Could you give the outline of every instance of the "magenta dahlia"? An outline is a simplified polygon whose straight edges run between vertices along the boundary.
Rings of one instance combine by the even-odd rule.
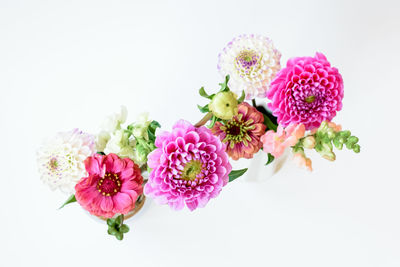
[[[139,167],[131,159],[127,158],[122,159],[114,154],[103,155],[95,154],[95,156],[89,157],[85,160],[85,166],[88,173],[88,176],[81,179],[75,186],[76,191],[75,196],[78,203],[85,209],[94,215],[103,217],[110,218],[117,214],[126,214],[134,208],[138,196],[142,194],[143,190],[142,186],[143,180]]]
[[[209,129],[204,126],[197,128],[186,121],[180,120],[173,127],[172,132],[164,132],[157,136],[155,141],[156,149],[148,155],[148,166],[153,169],[150,174],[149,179],[144,189],[145,194],[153,198],[160,204],[167,204],[172,208],[178,210],[184,208],[185,204],[191,210],[205,206],[211,198],[216,197],[227,183],[229,179],[228,175],[232,169],[225,151],[226,147]]]
[[[325,57],[322,53],[316,53],[315,57],[298,57],[290,59],[285,68],[281,69],[271,84],[270,89],[267,93],[267,97],[272,101],[268,106],[277,118],[279,124],[285,127],[291,124],[297,124],[301,123],[305,125],[306,129],[311,129],[320,126],[321,122],[326,120],[330,121],[342,107],[343,89],[343,82],[342,77],[336,68],[332,67]]]

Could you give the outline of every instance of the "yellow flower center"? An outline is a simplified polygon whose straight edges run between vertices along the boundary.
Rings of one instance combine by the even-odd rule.
[[[314,102],[316,97],[313,95],[306,97],[305,100],[307,103],[311,103]]]
[[[192,160],[186,164],[183,170],[182,169],[181,179],[186,180],[192,181],[196,179],[198,174],[200,174],[202,170],[202,163],[198,160]]]

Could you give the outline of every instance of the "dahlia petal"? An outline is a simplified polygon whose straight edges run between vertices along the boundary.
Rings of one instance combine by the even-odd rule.
[[[147,159],[148,157],[148,163],[147,161],[148,167],[153,169],[157,167],[159,165],[160,159],[160,158],[162,154],[163,153],[161,149],[156,149],[154,150],[148,154]]]
[[[195,131],[192,131],[188,133],[184,136],[185,141],[186,145],[188,143],[196,144],[199,140],[200,138],[199,136]]]
[[[198,200],[194,200],[190,201],[185,201],[186,205],[189,209],[191,211],[195,210],[198,206]]]

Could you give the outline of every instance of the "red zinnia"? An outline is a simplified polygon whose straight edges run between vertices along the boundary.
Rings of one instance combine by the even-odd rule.
[[[76,192],[75,195],[76,199],[81,206],[92,214],[97,216],[101,216],[106,218],[110,218],[117,214],[126,214],[134,208],[138,196],[142,194],[143,190],[142,186],[143,180],[139,167],[131,159],[127,158],[122,159],[114,154],[103,155],[95,154],[94,156],[88,157],[85,161],[85,167],[88,173],[88,177],[82,178],[75,187]]]

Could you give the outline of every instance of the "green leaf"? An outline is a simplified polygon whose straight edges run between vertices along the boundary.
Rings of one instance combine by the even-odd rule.
[[[210,99],[213,99],[211,98],[215,95],[208,95],[205,91],[204,87],[203,87],[199,89],[199,92],[200,96]]]
[[[74,194],[70,196],[59,209],[60,209],[67,205],[68,204],[72,203],[77,201]]]
[[[229,182],[231,182],[236,179],[243,175],[248,169],[246,168],[244,169],[236,170],[232,170],[229,175]]]
[[[105,153],[103,152],[98,151],[97,154],[101,155],[105,155]]]
[[[123,233],[119,232],[117,233],[115,234],[117,235],[115,235],[117,239],[118,240],[122,240],[123,238]]]
[[[153,120],[150,124],[149,126],[150,128],[155,130],[157,128],[161,128],[161,126],[159,122],[155,120]]]
[[[108,231],[108,234],[112,235],[116,235],[118,232],[118,230],[114,227],[109,227],[107,233]]]
[[[121,224],[123,220],[123,216],[125,215],[120,214],[122,215],[117,216],[115,220],[115,222],[117,225],[121,225]]]
[[[209,111],[209,109],[208,104],[203,107],[199,105],[197,105],[198,109],[200,110],[200,112],[204,113],[208,113]]]
[[[272,154],[268,153],[268,160],[266,164],[264,165],[268,165],[273,162],[275,158],[274,157]]]
[[[229,75],[226,75],[225,80],[225,82],[223,83],[218,84],[221,86],[220,92],[224,92],[229,91],[229,88],[227,84],[228,84],[230,77]]]
[[[154,142],[156,138],[155,133],[157,128],[160,128],[161,126],[157,121],[153,120],[150,124],[147,130],[148,137],[150,141],[154,143]]]
[[[125,224],[123,224],[120,229],[120,232],[125,233],[129,232],[129,227]]]
[[[238,102],[239,104],[243,102],[245,98],[245,92],[246,91],[242,90],[242,93],[239,99],[238,98]]]
[[[277,130],[277,125],[273,123],[269,117],[267,115],[263,114],[264,118],[264,123],[267,127],[267,128],[276,132]]]
[[[108,220],[107,218],[107,225],[111,227],[113,227],[115,225],[115,221],[113,219],[109,218]]]

